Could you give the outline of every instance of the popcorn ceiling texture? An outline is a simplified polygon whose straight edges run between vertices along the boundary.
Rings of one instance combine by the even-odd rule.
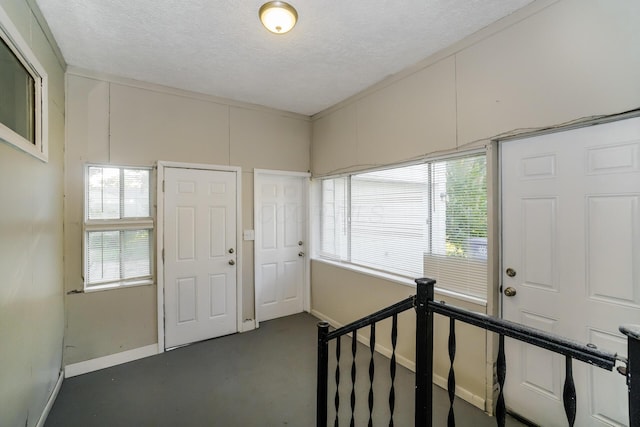
[[[270,34],[259,22],[258,10],[263,0],[36,0],[52,31],[68,64],[86,69],[309,115],[319,112],[450,45],[526,5],[530,0],[288,0],[298,10],[299,22],[290,33],[283,35]]]

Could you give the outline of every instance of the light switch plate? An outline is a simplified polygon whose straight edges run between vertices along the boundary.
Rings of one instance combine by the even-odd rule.
[[[248,241],[254,241],[255,239],[255,234],[254,230],[244,230],[243,233],[243,240]]]

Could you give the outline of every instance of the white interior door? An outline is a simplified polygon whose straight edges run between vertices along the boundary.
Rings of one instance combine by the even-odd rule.
[[[640,322],[640,117],[627,120],[502,143],[502,174],[503,276],[503,314],[504,318],[597,346],[602,349],[626,355],[626,341],[618,331],[619,325]],[[543,426],[565,426],[566,422],[563,406],[564,359],[550,352],[506,339],[507,373],[505,391],[507,407]],[[577,426],[627,425],[627,391],[624,377],[573,361],[577,393]],[[507,298],[504,291],[508,286],[517,293]]]
[[[165,347],[168,348],[237,332],[236,297],[237,270],[236,265],[237,244],[236,239],[236,177],[234,172],[176,168],[169,167],[165,169],[164,226]]]
[[[255,226],[256,230],[255,253],[255,279],[257,320],[263,321],[302,312],[304,307],[304,289],[306,274],[306,234],[307,224],[306,191],[307,176],[262,172],[256,171],[254,188],[255,196]]]

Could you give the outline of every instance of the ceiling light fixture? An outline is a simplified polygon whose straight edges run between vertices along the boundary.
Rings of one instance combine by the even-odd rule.
[[[276,34],[284,34],[291,30],[296,24],[298,17],[296,9],[288,3],[281,1],[271,1],[262,5],[259,10],[259,16],[262,23],[268,30]]]

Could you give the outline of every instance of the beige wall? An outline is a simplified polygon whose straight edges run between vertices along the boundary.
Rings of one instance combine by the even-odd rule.
[[[312,314],[322,319],[328,320],[334,326],[342,326],[402,300],[417,293],[413,287],[357,272],[319,261],[313,261],[311,269],[312,295]],[[459,323],[456,327],[457,340],[456,367],[456,379],[459,394],[478,406],[484,405],[485,383],[484,375],[477,375],[485,371],[485,359],[476,355],[486,353],[486,336],[480,329]],[[415,369],[415,329],[416,319],[415,310],[408,310],[398,317],[398,338],[396,352],[398,362],[411,369]],[[448,320],[437,315],[434,320],[434,371],[436,383],[445,387],[449,368],[448,347]],[[386,320],[376,326],[376,349],[389,357],[392,347],[390,338],[391,328],[391,320]],[[485,313],[484,307],[475,304],[457,300],[438,294],[436,299],[474,311]],[[360,336],[368,344],[369,330],[366,328],[358,332]]]
[[[83,289],[81,252],[83,203],[83,167],[87,162],[132,165],[154,165],[157,160],[242,166],[242,229],[253,229],[253,168],[301,171],[309,170],[310,120],[306,117],[215,99],[200,95],[142,83],[72,71],[67,74],[67,133],[65,183],[66,188],[65,223],[65,290]],[[66,296],[67,320],[64,361],[66,365],[157,343],[157,311],[156,286],[142,286]],[[253,319],[253,241],[244,241],[243,246],[243,319]]]
[[[633,0],[608,1],[604,0],[539,0],[529,7],[487,28],[452,47],[427,59],[398,77],[391,78],[313,117],[312,173],[316,176],[396,162],[485,142],[498,135],[531,128],[540,128],[594,115],[617,113],[638,107],[640,103],[640,81],[637,77],[640,66],[639,34],[636,30],[640,4]]]
[[[603,0],[541,0],[404,72],[399,76],[393,77],[314,117],[312,140],[312,172],[315,177],[408,160],[421,156],[486,144],[497,135],[518,133],[524,129],[545,127],[591,116],[617,113],[640,107],[640,35],[637,31],[640,3],[634,0],[607,1]],[[314,262],[312,268],[312,308],[341,323],[346,323],[365,313],[401,299],[413,290],[359,274]],[[484,399],[490,399],[492,371],[490,361],[487,367],[471,370],[467,378],[457,378],[460,386]],[[489,295],[489,307],[494,314],[498,308],[494,282]],[[485,363],[484,346],[478,346],[475,355]],[[497,248],[494,231],[489,247]],[[441,354],[436,360],[436,366],[444,366]]]
[[[7,13],[48,74],[49,88],[49,160],[45,163],[0,141],[0,401],[0,426],[35,426],[57,381],[61,366],[64,318],[63,295],[63,233],[62,229],[63,197],[64,91],[63,66],[59,63],[26,0],[0,0],[0,5]]]

